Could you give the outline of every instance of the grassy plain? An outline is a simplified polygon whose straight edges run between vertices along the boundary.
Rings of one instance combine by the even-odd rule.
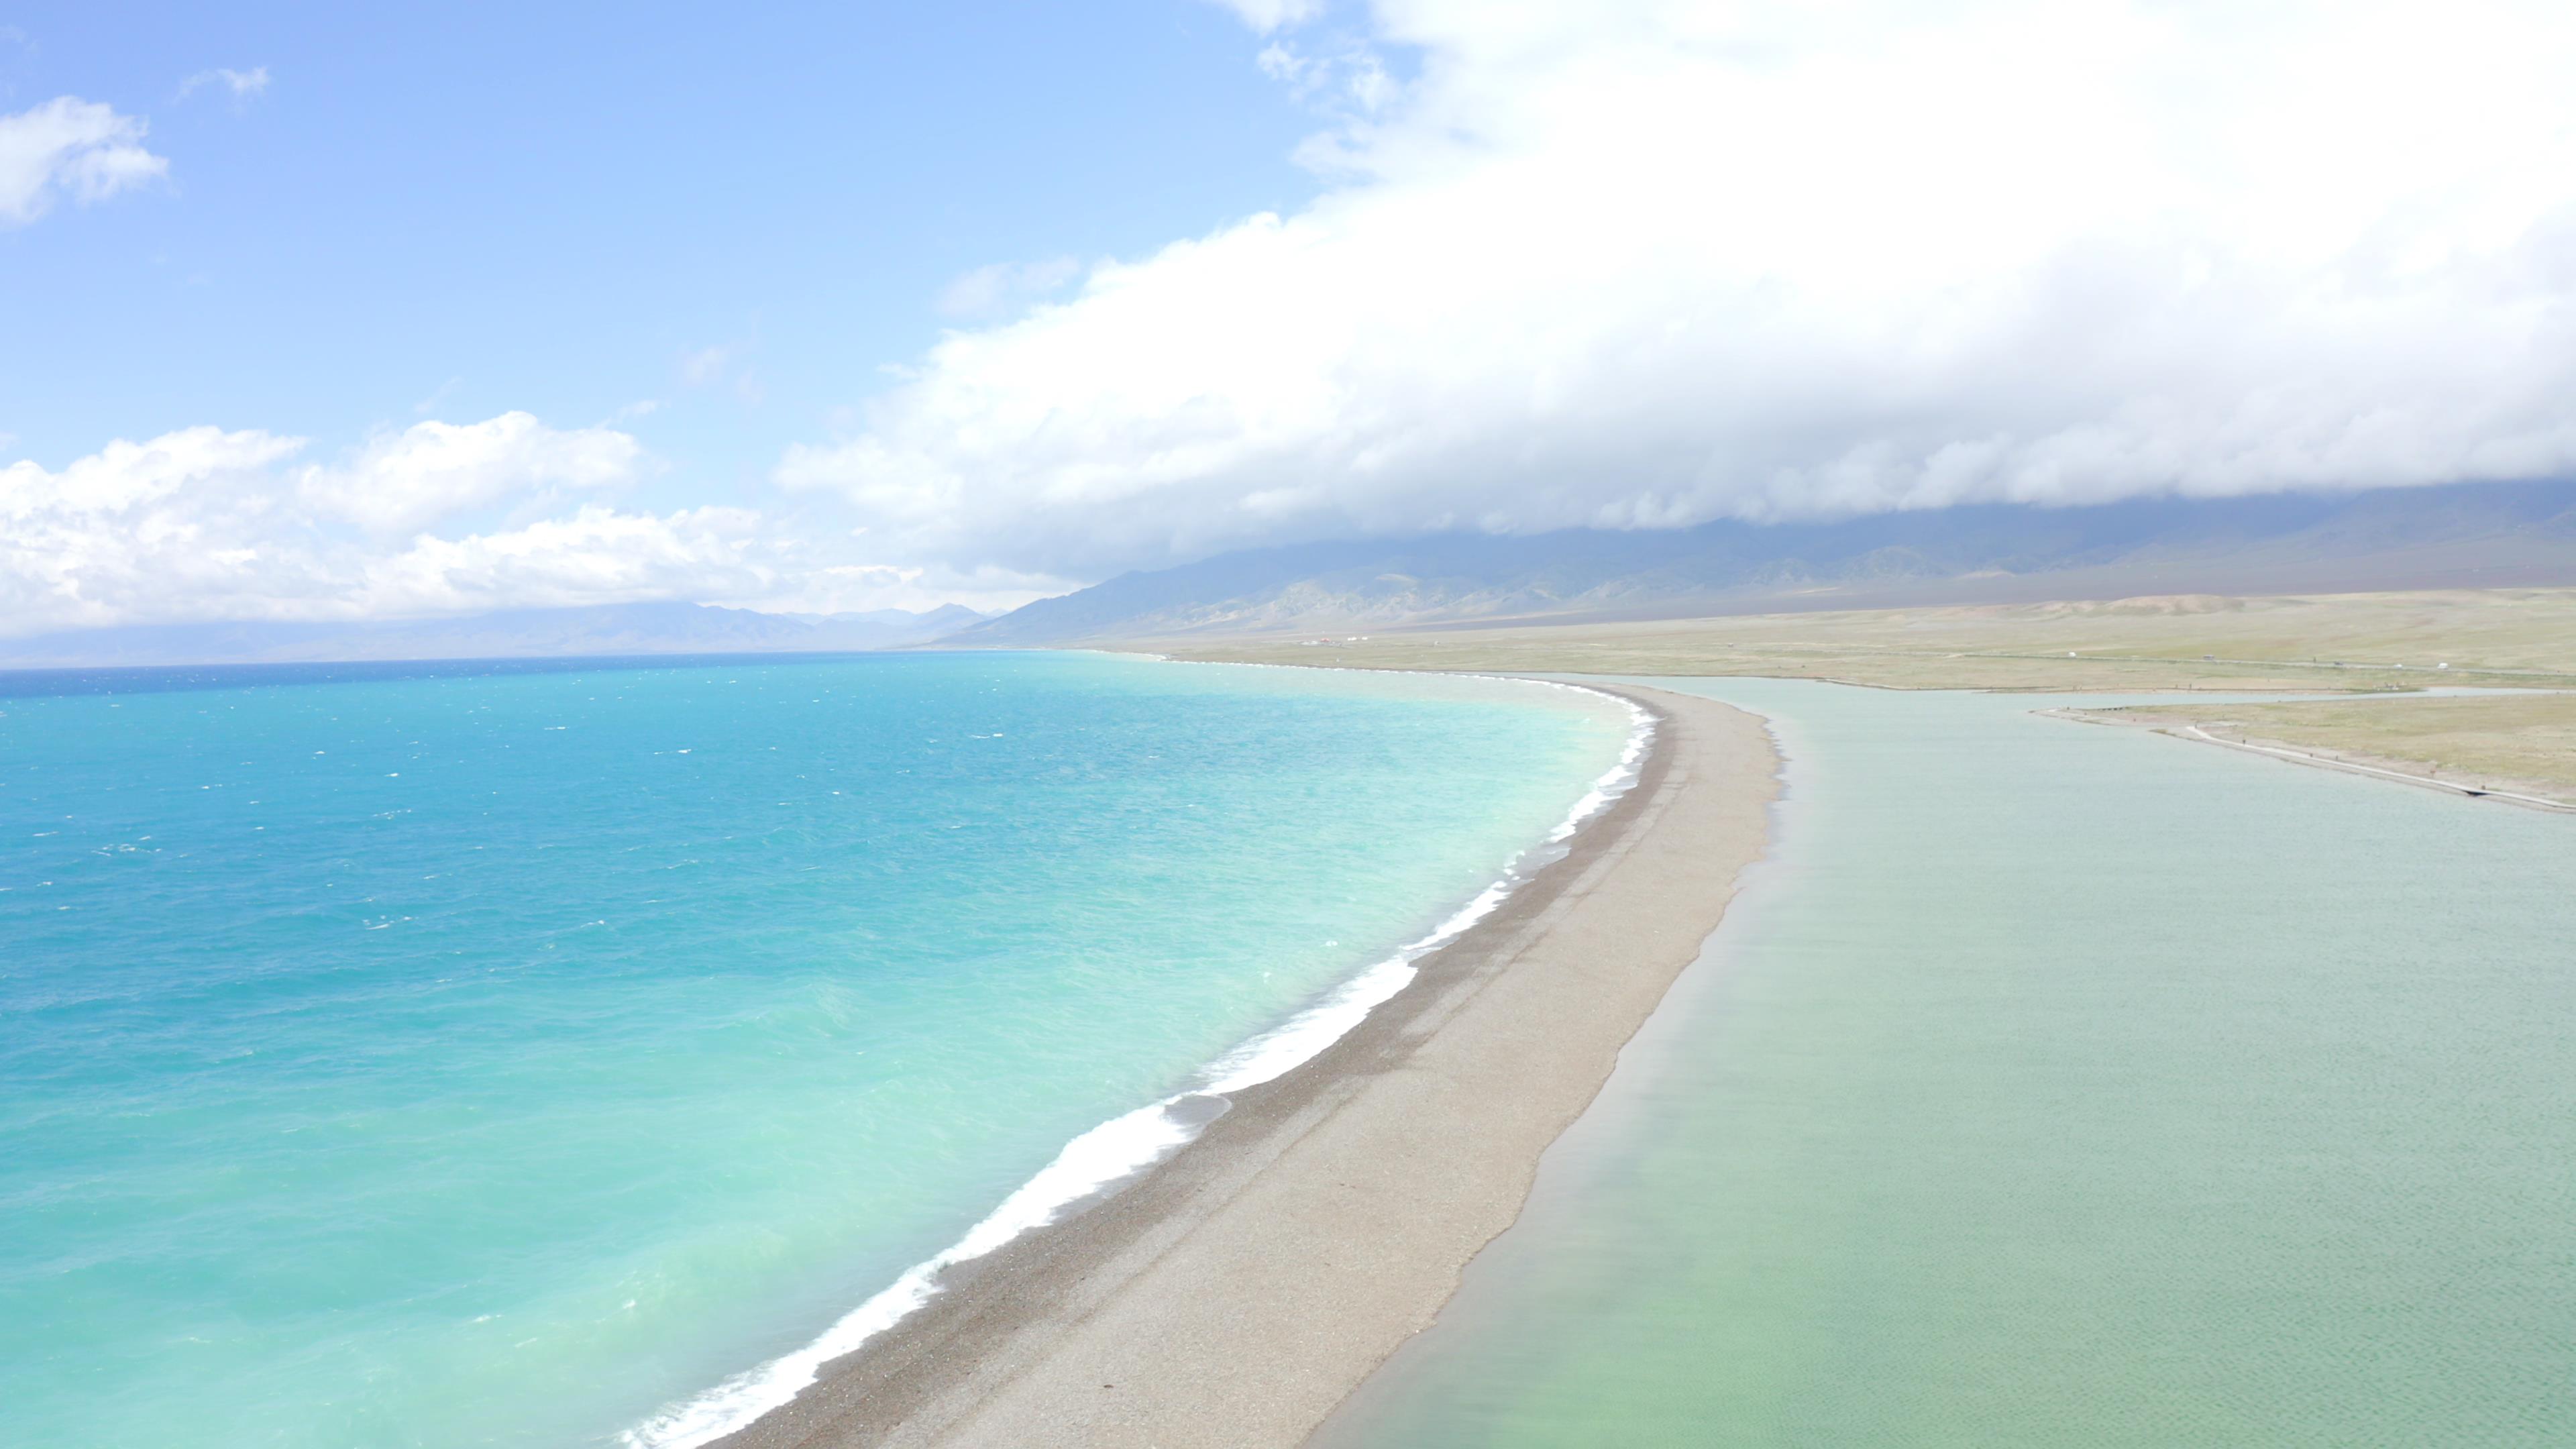
[[[1130,641],[1127,645],[1185,659],[1487,672],[1813,678],[1886,688],[2075,692],[2299,692],[2391,697],[2201,707],[2184,702],[2125,713],[2130,721],[2329,753],[2410,773],[2472,775],[2490,786],[2564,797],[2576,788],[2576,692],[2459,698],[2418,693],[2431,686],[2576,691],[2576,588],[2267,597],[2171,596],[2096,602],[1776,614],[1630,622],[1548,623],[1410,630],[1319,640],[1253,635]]]
[[[2576,801],[2576,692],[2486,696],[2395,696],[2223,706],[2165,705],[2096,712],[2095,717],[2168,729],[2197,727],[2221,739],[2322,754],[2334,759],[2450,780],[2473,787]]]

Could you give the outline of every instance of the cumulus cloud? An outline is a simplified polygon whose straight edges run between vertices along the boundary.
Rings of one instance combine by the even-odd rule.
[[[1070,300],[939,342],[841,438],[789,450],[778,480],[843,496],[914,558],[1098,574],[1251,543],[1348,533],[1657,526],[2010,500],[2068,504],[2148,493],[2218,494],[2536,476],[2576,470],[2576,88],[2576,10],[2522,0],[2185,5],[2126,0],[1852,0],[1828,6],[1753,6],[1722,0],[1378,0],[1368,44],[1418,57],[1416,79],[1307,147],[1331,182],[1316,202],[1093,269]],[[1307,7],[1235,4],[1259,30],[1294,25]],[[1299,51],[1281,47],[1270,66],[1296,84]]]
[[[56,472],[24,460],[0,470],[0,613],[14,631],[121,621],[147,600],[183,607],[195,601],[259,600],[261,614],[290,613],[307,601],[311,582],[324,574],[310,533],[279,517],[270,481],[272,466],[302,449],[302,439],[198,426],[141,442],[119,441]]]
[[[641,512],[557,492],[606,486],[635,472],[642,450],[632,437],[597,429],[558,431],[516,412],[473,425],[431,423],[371,440],[330,465],[296,465],[308,441],[263,431],[192,427],[143,441],[119,441],[55,470],[25,459],[0,468],[0,633],[18,635],[71,627],[198,620],[417,617],[492,609],[673,599],[790,607],[827,597],[843,608],[918,607],[921,569],[869,571],[864,538],[818,536],[810,524],[731,507]],[[374,526],[394,518],[443,514],[478,504],[490,523],[393,537]],[[1057,589],[984,579],[996,602],[1014,604]],[[961,594],[976,594],[976,580],[960,575]]]
[[[1211,0],[1223,8],[1232,11],[1256,31],[1266,33],[1307,21],[1319,15],[1324,8],[1322,0]]]
[[[800,612],[932,607],[954,601],[993,612],[1072,587],[1074,581],[1044,573],[885,562],[879,540],[823,519],[734,507],[634,510],[598,496],[644,473],[650,461],[637,439],[608,428],[557,430],[516,411],[474,424],[428,423],[371,438],[328,463],[307,463],[308,440],[264,431],[192,427],[142,441],[118,441],[55,470],[25,459],[0,468],[0,636],[107,625],[214,620],[324,620],[428,617],[509,608],[681,600]]]
[[[760,541],[760,515],[750,510],[705,507],[658,516],[619,512],[602,505],[586,505],[568,518],[544,520],[512,530],[447,539],[423,535],[401,553],[367,563],[358,608],[367,615],[406,616],[470,612],[502,607],[544,607],[645,599],[696,599],[719,595],[767,593],[776,577],[753,556]]]
[[[343,464],[306,468],[299,481],[305,500],[377,534],[399,534],[510,495],[556,488],[601,489],[633,481],[643,457],[643,448],[630,434],[607,428],[551,430],[529,413],[514,411],[480,423],[463,425],[432,421],[374,437]]]
[[[64,95],[15,114],[0,115],[0,226],[24,225],[44,215],[63,196],[85,205],[164,176],[169,163],[143,146],[148,127],[144,119],[120,114],[107,105]]]

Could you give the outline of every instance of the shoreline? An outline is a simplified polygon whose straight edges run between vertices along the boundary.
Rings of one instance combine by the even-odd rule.
[[[1501,876],[1447,915],[1433,929],[1324,992],[1273,1028],[1255,1034],[1201,1066],[1187,1086],[1081,1133],[951,1246],[912,1266],[804,1345],[726,1378],[708,1389],[675,1401],[616,1436],[625,1449],[701,1449],[749,1426],[817,1383],[825,1366],[858,1353],[973,1270],[979,1261],[1025,1234],[1055,1224],[1118,1192],[1189,1143],[1242,1092],[1289,1072],[1323,1051],[1416,978],[1418,962],[1466,932],[1571,849],[1566,842],[1635,786],[1655,732],[1655,715],[1633,700],[1577,682],[1496,676],[1435,676],[1576,692],[1625,712],[1630,734],[1620,754],[1548,834],[1507,861]]]
[[[816,1382],[745,1428],[709,1442],[731,1449],[809,1449],[862,1445],[1296,1445],[1395,1348],[1433,1319],[1469,1259],[1517,1216],[1545,1147],[1591,1102],[1625,1044],[1696,952],[1765,842],[1779,759],[1761,720],[1723,704],[1641,688],[1585,684],[1649,710],[1655,729],[1634,783],[1487,915],[1415,961],[1416,978],[1307,1061],[1270,1080],[1201,1098],[1215,1117],[1172,1155],[1047,1225],[940,1273],[937,1294],[853,1352],[823,1365]]]
[[[2144,730],[2171,738],[2257,755],[2304,767],[2328,770],[2463,798],[2485,800],[2546,813],[2576,813],[2576,803],[2512,789],[2474,777],[2448,779],[2400,770],[2392,762],[2366,755],[2356,759],[2259,737],[2228,738],[2212,734],[2198,724],[2173,724],[2147,719],[2121,717],[2117,710],[2070,708],[2035,711],[2039,715],[2079,723]]]

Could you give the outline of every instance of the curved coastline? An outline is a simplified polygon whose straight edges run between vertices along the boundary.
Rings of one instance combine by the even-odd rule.
[[[1516,1216],[1540,1153],[1592,1098],[1625,1043],[1716,923],[1741,869],[1761,853],[1778,760],[1759,720],[1713,701],[1589,684],[1573,686],[1622,698],[1642,720],[1627,757],[1577,808],[1537,867],[1508,876],[1442,927],[1283,1027],[1210,1067],[1205,1083],[1078,1138],[1047,1172],[1061,1176],[1017,1215],[1008,1203],[965,1241],[898,1283],[790,1370],[803,1387],[746,1424],[629,1442],[722,1444],[730,1449],[891,1444],[1294,1444],[1451,1294],[1463,1263]],[[1107,1167],[1084,1173],[1085,1144]]]
[[[1620,754],[1544,838],[1505,861],[1501,875],[1426,933],[1328,990],[1277,1026],[1255,1034],[1202,1066],[1186,1086],[1170,1095],[1098,1124],[1068,1142],[1058,1155],[947,1248],[912,1267],[807,1343],[670,1404],[616,1436],[623,1449],[702,1449],[788,1403],[818,1379],[824,1366],[858,1351],[944,1290],[958,1269],[1029,1232],[1044,1228],[1156,1166],[1227,1109],[1233,1094],[1277,1077],[1314,1057],[1414,979],[1416,962],[1466,931],[1566,851],[1569,838],[1634,785],[1655,729],[1655,717],[1632,700],[1573,681],[1469,674],[1459,678],[1585,694],[1625,708],[1630,732]],[[1284,666],[1215,664],[1190,667],[1274,669]]]

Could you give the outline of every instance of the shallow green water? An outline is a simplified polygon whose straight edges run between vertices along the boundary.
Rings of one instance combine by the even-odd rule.
[[[1477,1261],[1444,1317],[1365,1387],[1323,1437],[1330,1446],[2533,1445],[2576,1443],[2576,820],[2464,801],[2126,731],[2034,718],[2031,697],[1902,694],[1790,682],[1725,680],[1687,686],[1774,716],[1793,762],[1773,860],[1585,1119],[1551,1153],[1524,1219]]]

